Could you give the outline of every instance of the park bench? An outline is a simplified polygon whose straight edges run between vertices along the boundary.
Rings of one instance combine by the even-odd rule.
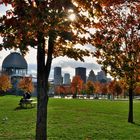
[[[24,99],[19,103],[20,107],[24,108],[31,107],[35,107],[37,103],[34,99]]]

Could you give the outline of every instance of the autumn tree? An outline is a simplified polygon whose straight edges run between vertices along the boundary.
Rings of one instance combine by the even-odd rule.
[[[61,96],[64,96],[65,92],[65,87],[63,85],[59,85],[55,87],[55,93]]]
[[[71,90],[73,94],[73,98],[76,98],[77,97],[77,93],[78,94],[82,91],[83,85],[83,81],[80,76],[76,75],[78,76],[74,76],[71,83]]]
[[[54,91],[54,92],[56,95],[60,95],[60,93],[59,86],[55,86]]]
[[[101,83],[101,91],[102,95],[104,95],[108,93],[108,84],[106,83]]]
[[[84,1],[74,0],[75,1],[67,0],[63,0],[59,1],[53,0],[8,0],[0,0],[0,4],[11,4],[13,9],[8,10],[5,15],[0,18],[0,34],[3,38],[3,42],[0,46],[0,49],[4,48],[7,49],[19,49],[24,54],[29,51],[29,46],[37,49],[37,108],[36,139],[47,140],[47,115],[48,93],[48,79],[51,67],[52,59],[58,56],[67,56],[76,60],[84,61],[83,56],[89,56],[88,50],[79,49],[74,46],[78,43],[84,45],[90,42],[91,39],[90,36],[89,28],[91,28],[93,15],[96,11],[100,11],[101,7],[92,0],[90,4],[88,1]],[[92,10],[93,7],[95,7],[95,10]],[[76,18],[74,21],[74,17]]]
[[[63,88],[63,95],[67,95],[71,94],[71,86],[69,85],[64,85]]]
[[[74,44],[78,43],[84,45],[91,42],[89,27],[91,29],[94,25],[94,15],[99,16],[101,13],[101,6],[109,5],[113,3],[117,4],[125,0],[118,0],[116,3],[116,0],[98,0],[92,1],[84,0],[62,0],[58,1],[54,0],[0,0],[0,4],[8,4],[12,5],[12,9],[6,12],[8,13],[0,18],[0,34],[3,38],[3,42],[0,46],[0,49],[4,48],[6,49],[19,48],[22,53],[24,54],[29,51],[29,46],[33,47],[37,49],[37,91],[38,95],[37,97],[38,101],[37,106],[37,114],[36,135],[36,139],[47,140],[47,115],[48,91],[48,79],[53,58],[59,56],[67,56],[76,60],[81,59],[83,62],[83,56],[89,56],[89,51],[80,49],[74,47]],[[73,21],[72,17],[76,17],[76,21]]]
[[[121,86],[119,82],[117,81],[116,81],[115,85],[114,89],[115,88],[114,90],[116,94],[116,95],[118,99],[118,96],[122,94],[122,90],[123,91]]]
[[[113,80],[109,82],[107,87],[108,89],[108,95],[110,100],[110,96],[111,94],[114,100],[115,92],[114,90],[115,86],[115,80]]]
[[[94,86],[94,90],[96,91],[94,91],[97,98],[98,96],[101,92],[101,83],[97,81],[98,82],[94,82],[93,84]]]
[[[103,65],[103,69],[107,72],[112,76],[118,79],[124,78],[129,88],[129,107],[128,122],[132,123],[133,121],[133,93],[135,85],[136,81],[137,83],[137,78],[139,74],[140,64],[140,23],[140,8],[139,3],[135,2],[125,2],[124,4],[108,6],[103,9],[103,15],[98,19],[99,21],[100,27],[96,32],[94,36],[94,44],[96,48],[96,52],[95,55],[98,59],[99,64]]]
[[[32,82],[32,78],[30,77],[24,77],[19,81],[18,86],[18,88],[23,91],[26,92],[32,93],[34,89],[34,86]]]
[[[135,96],[140,95],[140,82],[137,82],[136,87],[135,85],[134,94],[137,95]]]
[[[94,93],[94,85],[92,81],[87,81],[86,86],[86,93],[89,98],[89,94],[90,95]]]
[[[122,94],[124,97],[125,99],[128,91],[128,86],[125,80],[121,79],[120,81],[119,79],[119,83],[121,86],[122,90]]]
[[[0,94],[2,94],[8,90],[12,87],[10,79],[8,75],[3,74],[1,75],[0,76]]]
[[[108,83],[108,92],[111,96],[112,93],[113,98],[113,100],[116,95],[118,99],[118,96],[122,94],[123,93],[125,89],[123,88],[126,88],[122,85],[120,84],[123,84],[122,81],[118,81],[114,80]]]
[[[84,85],[83,83],[82,90],[80,92],[81,95],[85,95],[87,91],[86,82]]]

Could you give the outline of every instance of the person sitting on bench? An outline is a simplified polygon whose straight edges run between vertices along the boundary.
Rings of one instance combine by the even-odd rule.
[[[29,92],[25,92],[23,95],[23,99],[22,97],[19,104],[20,105],[25,101],[31,98],[31,94]]]
[[[26,92],[24,96],[25,96],[24,99],[30,99],[31,98],[31,94],[28,92]]]

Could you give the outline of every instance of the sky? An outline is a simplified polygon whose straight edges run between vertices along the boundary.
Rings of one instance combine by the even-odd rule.
[[[70,59],[66,57],[58,57],[54,59],[53,58],[51,71],[50,76],[50,78],[53,78],[53,74],[54,68],[55,67],[57,66],[62,67],[62,75],[63,77],[64,73],[69,73],[71,75],[71,79],[75,74],[75,68],[78,67],[85,67],[87,70],[87,77],[88,75],[90,70],[94,70],[95,74],[97,74],[97,72],[101,70],[101,69],[100,65],[98,65],[95,58],[89,57],[85,57],[85,62],[77,61],[73,60],[75,59]],[[31,74],[36,75],[36,49],[30,48],[29,54],[28,52],[25,57],[25,58],[28,64],[28,74]],[[4,58],[12,52],[15,50],[3,50],[1,51],[0,52],[0,66],[2,66],[2,61],[3,63]],[[5,11],[10,7],[1,6],[0,4],[0,15],[6,14],[5,13]],[[89,45],[81,46],[82,45],[77,45],[77,47],[82,48],[80,47],[85,48],[86,48],[89,50],[95,51],[94,50],[93,46]],[[2,41],[1,37],[0,39],[0,43]]]

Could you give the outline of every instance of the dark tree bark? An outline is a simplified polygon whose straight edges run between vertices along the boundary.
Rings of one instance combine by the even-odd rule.
[[[129,88],[129,111],[128,118],[128,122],[133,123],[133,89],[131,85]]]
[[[37,103],[37,115],[36,132],[36,140],[47,140],[47,112],[48,98],[49,100],[48,93],[48,80],[50,72],[52,60],[53,49],[54,47],[54,42],[53,38],[50,37],[49,39],[48,46],[48,51],[47,60],[45,64],[45,41],[44,37],[42,33],[38,33],[38,39],[39,45],[37,49]]]

